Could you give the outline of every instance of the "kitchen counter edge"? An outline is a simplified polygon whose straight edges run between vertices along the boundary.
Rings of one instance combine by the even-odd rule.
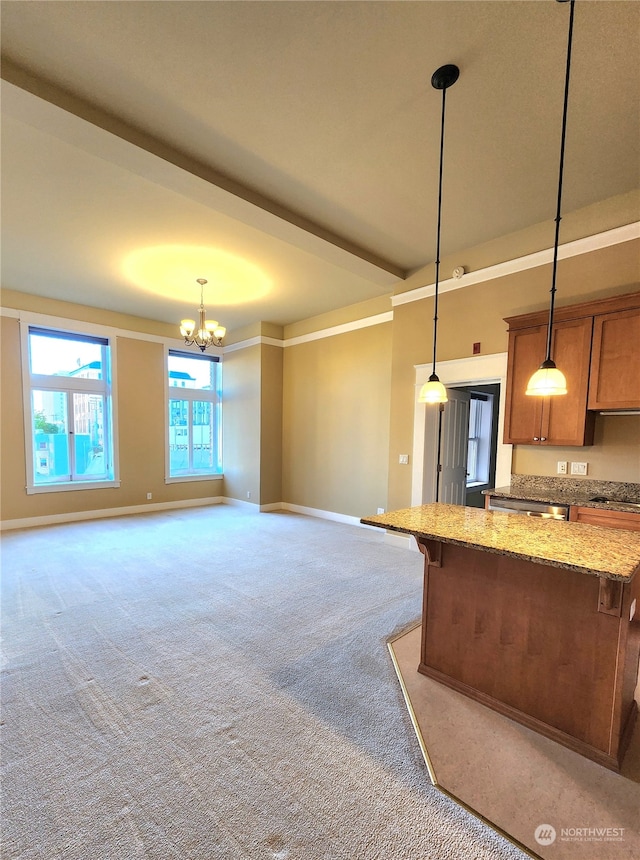
[[[640,570],[640,533],[564,521],[536,520],[521,516],[439,503],[433,503],[361,518],[361,524],[432,540],[459,545],[585,574],[629,583]]]

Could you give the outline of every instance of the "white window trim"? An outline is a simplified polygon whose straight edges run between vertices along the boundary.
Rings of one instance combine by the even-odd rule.
[[[19,317],[20,333],[25,452],[26,478],[25,488],[27,495],[47,493],[89,490],[120,487],[117,408],[116,407],[117,351],[115,347],[115,338],[99,326],[54,318],[47,318],[40,314],[32,314],[21,312]],[[111,402],[111,424],[114,479],[110,480],[96,481],[83,481],[79,480],[46,484],[35,484],[33,457],[33,437],[32,392],[33,388],[57,388],[52,377],[39,374],[31,375],[29,353],[29,326],[45,328],[75,335],[94,335],[108,340],[110,359],[110,379],[108,385],[108,396]],[[87,385],[85,379],[74,379],[74,389],[80,390]]]
[[[178,346],[164,343],[164,378],[165,402],[164,406],[165,424],[165,473],[164,484],[219,480],[224,479],[224,463],[223,459],[223,472],[217,473],[170,476],[169,425],[169,401],[176,398],[171,396],[173,388],[169,385],[168,372],[168,365],[169,353],[183,352],[186,356],[190,352],[186,349],[182,349]],[[195,396],[202,393],[199,389],[174,389],[188,395],[180,399],[194,400],[202,400],[201,396]],[[218,372],[222,373],[223,358],[220,354],[218,361],[219,368]],[[222,458],[222,449],[220,453]]]

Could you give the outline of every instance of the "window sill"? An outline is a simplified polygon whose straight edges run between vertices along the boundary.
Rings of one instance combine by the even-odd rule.
[[[165,484],[181,483],[199,481],[218,481],[224,479],[224,474],[220,473],[214,474],[200,474],[166,477],[165,480]]]
[[[25,487],[27,495],[56,492],[60,492],[114,488],[120,487],[120,481],[89,481],[85,482],[79,481],[73,481],[30,486]]]

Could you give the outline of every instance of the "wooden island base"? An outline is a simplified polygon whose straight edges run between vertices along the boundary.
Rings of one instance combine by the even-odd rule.
[[[633,731],[637,708],[634,698],[640,648],[640,625],[631,619],[640,593],[640,576],[625,582],[414,535],[425,560],[420,672],[617,772]]]

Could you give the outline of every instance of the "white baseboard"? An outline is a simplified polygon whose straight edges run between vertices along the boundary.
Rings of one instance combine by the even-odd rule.
[[[283,502],[261,505],[248,501],[240,500],[229,497],[214,497],[167,502],[151,503],[140,505],[88,511],[82,511],[19,519],[0,521],[0,531],[6,531],[97,519],[132,515],[166,510],[224,504],[242,508],[248,512],[272,512],[281,510],[374,530],[378,533],[382,530],[361,523],[358,517]],[[411,536],[389,532],[385,532],[384,541],[399,547],[417,551],[417,545]]]
[[[248,512],[257,512],[263,509],[257,504],[258,503],[229,497],[222,497],[221,499],[222,503],[231,506],[243,508]]]
[[[401,548],[419,552],[418,546],[416,540],[410,535],[387,531],[385,534],[385,543]]]
[[[350,516],[328,511],[283,502],[280,504],[279,509],[302,514],[309,516],[320,518],[351,525],[361,525],[360,521],[358,517]]]
[[[87,511],[81,511],[0,521],[0,531],[4,531],[72,522],[139,514],[173,509],[206,506],[221,504],[227,501],[224,497],[209,497],[209,498],[153,503],[139,505]]]
[[[382,530],[374,526],[367,525],[361,523],[359,518],[340,514],[333,512],[285,503],[278,506],[274,506],[274,509],[280,509],[320,518],[331,520],[345,524],[354,525],[380,533]],[[384,534],[384,542],[394,546],[412,551],[419,551],[417,543],[413,537],[414,536],[387,531]]]

